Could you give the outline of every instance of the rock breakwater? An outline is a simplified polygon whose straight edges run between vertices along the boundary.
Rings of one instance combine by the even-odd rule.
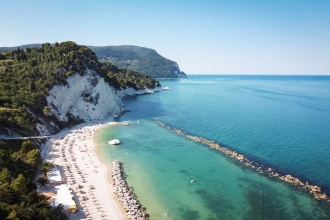
[[[330,203],[330,197],[318,186],[312,185],[308,182],[302,182],[299,178],[292,176],[288,174],[284,175],[277,172],[272,168],[266,166],[262,164],[256,162],[249,159],[244,155],[236,152],[226,147],[224,147],[214,141],[201,137],[191,135],[180,130],[175,128],[170,127],[163,122],[158,120],[155,120],[158,124],[167,129],[175,132],[180,135],[190,139],[196,142],[199,142],[219,151],[232,158],[244,166],[256,171],[259,173],[274,179],[285,182],[303,191],[309,192],[315,199],[325,202]]]
[[[129,219],[136,220],[144,220],[149,219],[148,216],[149,216],[146,212],[142,207],[132,190],[128,185],[123,174],[124,174],[123,168],[122,167],[122,163],[119,161],[113,161],[112,164],[113,169],[112,170],[112,178],[114,181],[113,185],[114,189],[114,193],[118,195],[118,199],[122,204],[124,208]]]

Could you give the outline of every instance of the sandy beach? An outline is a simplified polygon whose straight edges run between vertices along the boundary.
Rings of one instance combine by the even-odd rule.
[[[44,159],[58,166],[62,177],[62,182],[68,186],[79,211],[74,214],[67,212],[69,219],[126,219],[125,214],[113,195],[113,186],[109,183],[108,169],[100,160],[96,152],[93,137],[96,131],[102,127],[116,123],[117,122],[109,122],[89,123],[85,123],[68,130],[65,130],[55,135],[47,141],[41,152]],[[43,190],[55,191],[51,188],[47,187]]]

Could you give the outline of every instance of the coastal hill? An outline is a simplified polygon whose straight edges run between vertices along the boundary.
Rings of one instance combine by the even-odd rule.
[[[136,46],[130,46],[127,45],[123,46],[86,46],[94,51],[100,62],[109,62],[121,68],[130,69],[140,73],[142,73],[154,78],[183,78],[187,77],[185,73],[181,71],[177,63],[166,58],[157,53],[154,49]],[[41,44],[31,44],[27,45],[18,46],[22,49],[28,48],[41,47]],[[17,49],[17,47],[0,47],[0,52]]]
[[[18,47],[13,50],[7,50],[0,53],[0,137],[27,136],[49,135],[63,129],[85,121],[98,120],[111,116],[116,116],[123,112],[122,97],[129,95],[148,93],[162,89],[158,81],[144,74],[140,74],[132,70],[120,68],[108,62],[100,62],[94,52],[86,46],[80,46],[72,41],[52,44],[45,43],[38,47]]]
[[[149,48],[134,46],[125,45],[121,46],[89,46],[96,54],[100,61],[109,62],[114,64],[121,68],[126,68],[134,70],[138,72],[143,73],[155,78],[185,78],[186,74],[181,71],[177,63],[163,57],[154,50]]]

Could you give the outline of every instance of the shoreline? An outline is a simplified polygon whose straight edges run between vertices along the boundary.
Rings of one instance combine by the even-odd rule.
[[[41,148],[41,154],[44,160],[53,163],[58,166],[65,183],[71,190],[79,212],[75,214],[69,214],[67,211],[68,218],[73,220],[80,219],[119,219],[128,220],[129,218],[122,202],[119,201],[119,196],[115,194],[113,175],[113,165],[106,162],[99,149],[96,140],[95,135],[99,130],[108,126],[119,125],[125,126],[129,124],[122,122],[114,122],[109,119],[104,121],[86,122],[52,136]],[[303,182],[297,178],[290,175],[285,175],[277,173],[274,169],[261,165],[254,161],[249,159],[243,155],[238,153],[211,140],[202,137],[194,136],[172,127],[159,120],[155,120],[157,124],[178,134],[192,140],[206,145],[221,152],[235,160],[244,166],[249,168],[263,175],[288,184],[308,193],[317,200],[328,203],[330,202],[329,196],[318,186],[314,186]]]
[[[123,218],[125,220],[129,220],[129,219],[126,214],[125,210],[122,204],[119,200],[118,196],[114,193],[113,186],[114,182],[112,178],[112,173],[113,167],[112,163],[107,163],[104,158],[103,159],[100,153],[100,152],[97,147],[97,143],[95,137],[95,133],[99,131],[101,129],[107,126],[111,126],[119,124],[121,124],[121,122],[115,122],[115,123],[104,125],[106,126],[103,126],[96,131],[93,136],[93,140],[95,151],[96,154],[101,163],[106,167],[107,172],[106,174],[107,180],[111,186],[110,186],[112,189],[112,197],[117,206],[122,214],[124,215]]]
[[[121,219],[125,220],[128,219],[126,213],[114,193],[113,183],[111,177],[112,166],[104,161],[97,148],[95,140],[95,133],[100,129],[110,125],[125,124],[121,122],[115,122],[108,119],[103,121],[87,122],[78,125],[72,128],[64,130],[59,133],[52,136],[41,148],[41,154],[44,160],[52,163],[59,168],[62,178],[61,182],[69,187],[72,197],[75,202],[78,209],[78,213],[73,213],[65,212],[69,219]],[[38,188],[39,191],[54,191],[53,187],[47,187],[43,189]]]

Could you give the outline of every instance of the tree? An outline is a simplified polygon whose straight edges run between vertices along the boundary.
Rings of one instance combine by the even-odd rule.
[[[7,183],[0,184],[0,204],[3,203],[11,204],[12,203],[14,199],[14,195],[13,191],[9,188],[10,183],[9,182]]]
[[[5,219],[14,220],[19,220],[18,214],[16,209],[13,209],[9,214],[7,218]]]
[[[37,179],[37,184],[40,186],[44,186],[48,184],[50,183],[48,182],[50,182],[48,177],[47,176],[43,176]]]
[[[17,178],[11,182],[10,187],[12,189],[16,192],[21,194],[25,194],[25,193],[27,190],[27,184],[28,180],[21,174],[19,174]]]
[[[0,184],[4,184],[9,183],[11,182],[11,178],[10,171],[9,172],[8,168],[3,168],[1,172],[0,173]]]
[[[34,147],[33,143],[29,140],[27,141],[22,142],[22,145],[20,151],[22,153],[26,153],[31,150],[36,148]]]
[[[34,150],[30,150],[26,155],[26,157],[25,162],[30,165],[36,168],[39,163],[40,165],[40,163],[42,160],[39,149],[32,149]]]
[[[40,167],[40,171],[44,174],[42,175],[47,176],[47,173],[51,171],[55,166],[53,163],[46,161],[42,162],[42,163]]]

